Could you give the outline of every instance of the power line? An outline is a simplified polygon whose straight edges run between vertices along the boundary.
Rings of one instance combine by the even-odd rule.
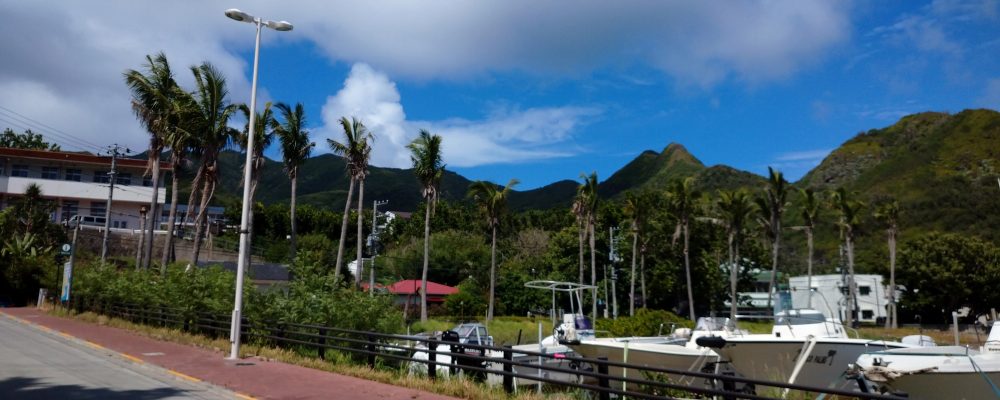
[[[33,131],[37,130],[41,132],[35,132],[52,139],[57,138],[62,141],[74,143],[74,147],[89,148],[95,149],[98,151],[104,150],[102,146],[92,143],[60,130],[49,125],[8,108],[0,106],[0,112],[6,113],[6,118],[2,118],[9,123],[14,122],[7,118],[13,119],[21,124],[23,128],[34,128]],[[37,129],[41,127],[45,129]]]

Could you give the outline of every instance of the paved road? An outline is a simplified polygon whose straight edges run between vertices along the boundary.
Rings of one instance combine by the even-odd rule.
[[[164,369],[147,364],[134,363],[107,349],[94,348],[79,340],[62,336],[55,332],[47,331],[15,321],[0,314],[0,399],[232,399],[237,398],[235,394],[224,389],[202,382],[192,382],[170,374]]]

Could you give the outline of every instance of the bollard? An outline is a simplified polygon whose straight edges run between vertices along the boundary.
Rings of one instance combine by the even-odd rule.
[[[319,339],[318,351],[318,355],[321,360],[326,360],[325,356],[326,350],[326,328],[320,328],[319,331],[320,338]]]
[[[513,366],[511,363],[513,359],[512,347],[509,345],[505,345],[503,352],[503,358],[505,361],[503,368],[504,372],[509,373],[513,373]],[[503,387],[506,393],[513,393],[514,389],[513,380],[513,375],[504,375],[503,380]]]
[[[597,360],[598,360],[597,367],[599,376],[598,381],[598,386],[605,390],[600,391],[598,394],[598,398],[601,400],[610,400],[610,393],[606,390],[610,388],[608,376],[608,367],[607,363],[608,359],[607,357],[598,357]]]
[[[434,380],[436,379],[436,348],[437,346],[434,340],[427,340],[428,354],[428,375],[429,379]]]

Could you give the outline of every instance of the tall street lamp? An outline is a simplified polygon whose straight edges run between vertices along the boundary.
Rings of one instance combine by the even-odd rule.
[[[224,12],[227,17],[237,21],[250,23],[256,25],[256,34],[252,81],[247,152],[244,174],[243,199],[241,218],[239,250],[234,307],[232,314],[230,338],[231,346],[231,351],[228,359],[234,360],[239,359],[240,333],[243,283],[246,266],[247,254],[250,244],[249,233],[250,192],[255,131],[256,96],[261,27],[265,26],[279,31],[289,31],[293,28],[292,24],[285,21],[276,22],[255,17],[237,9],[229,9]]]

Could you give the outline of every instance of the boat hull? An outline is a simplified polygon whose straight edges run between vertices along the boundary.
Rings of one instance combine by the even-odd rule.
[[[724,347],[715,350],[724,360],[729,361],[732,368],[742,375],[754,379],[779,382],[789,382],[800,353],[806,348],[804,339],[757,339],[728,338]],[[844,371],[864,353],[886,349],[905,347],[899,344],[866,341],[853,339],[818,339],[793,383],[803,385],[823,388],[856,389],[857,383],[843,379]]]
[[[1000,354],[988,353],[980,353],[956,346],[949,346],[944,348],[915,349],[892,352],[866,354],[859,358],[857,364],[875,386],[882,390],[907,393],[910,399],[924,400],[937,399],[977,399],[998,398],[1000,395],[990,383],[1000,384]],[[886,374],[891,370],[896,374]],[[882,370],[877,369],[876,365],[881,366]]]
[[[574,350],[585,358],[598,358],[603,357],[613,362],[633,364],[639,366],[679,370],[700,372],[705,365],[719,360],[719,356],[709,349],[694,349],[674,344],[656,343],[631,343],[616,341],[593,340],[571,345]],[[653,378],[649,373],[639,369],[614,367],[609,367],[608,375],[618,377],[628,377],[636,379],[649,379]],[[707,386],[705,379],[679,374],[666,374],[656,379],[667,378],[670,382],[689,386]]]

